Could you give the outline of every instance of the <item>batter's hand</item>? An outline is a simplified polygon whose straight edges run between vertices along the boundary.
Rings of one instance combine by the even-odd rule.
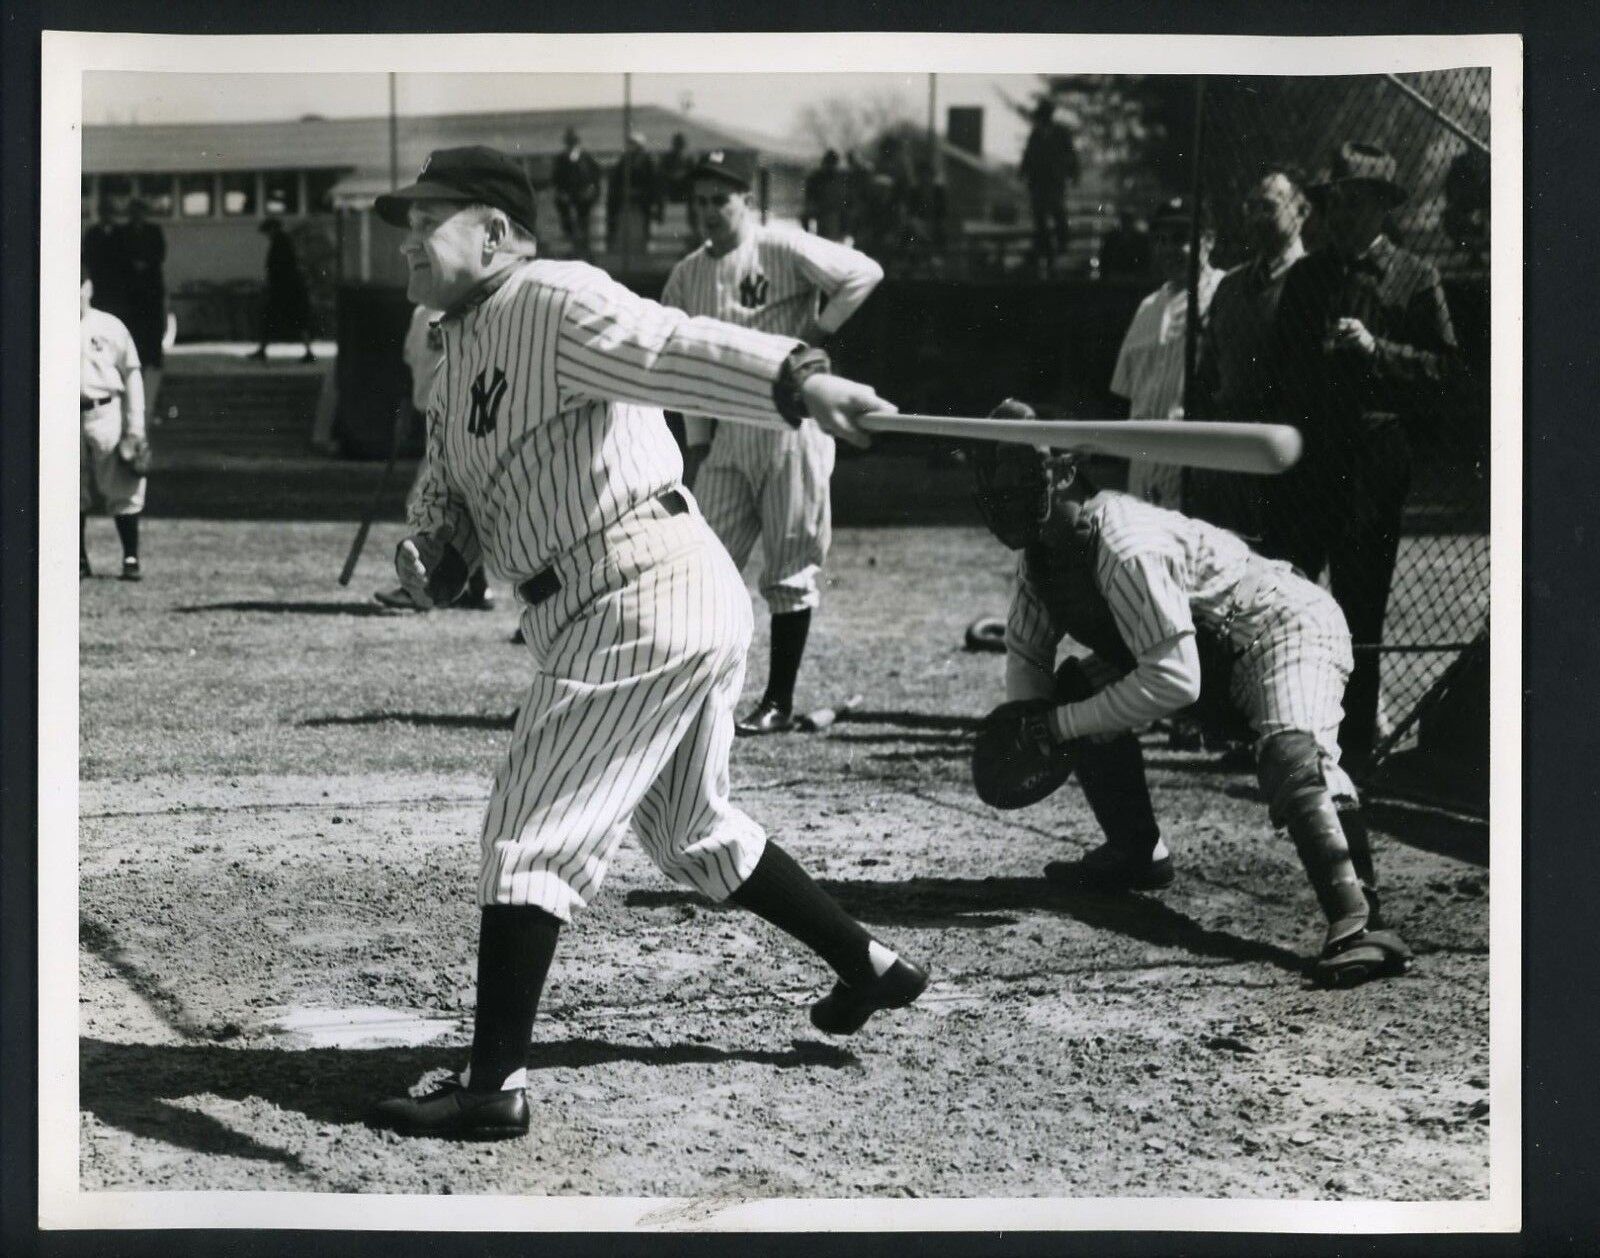
[[[417,534],[404,539],[397,548],[395,556],[395,569],[402,586],[419,606],[447,605],[460,595],[466,584],[467,576],[466,566],[458,552],[445,541],[423,534]]]
[[[826,433],[863,449],[870,446],[872,438],[855,424],[858,416],[879,411],[895,412],[898,408],[878,395],[870,386],[829,374],[817,373],[805,377],[800,386],[801,396],[810,415]]]

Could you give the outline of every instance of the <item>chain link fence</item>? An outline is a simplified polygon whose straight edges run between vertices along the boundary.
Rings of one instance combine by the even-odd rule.
[[[1293,472],[1270,480],[1189,472],[1183,488],[1185,509],[1246,534],[1267,553],[1290,560],[1331,587],[1350,623],[1357,653],[1341,740],[1355,765],[1376,764],[1409,741],[1452,662],[1487,631],[1489,599],[1489,71],[1467,68],[1407,75],[1327,78],[1207,78],[1197,83],[1191,194],[1199,215],[1191,236],[1208,265],[1190,265],[1189,302],[1202,314],[1186,347],[1185,412],[1188,416],[1289,422],[1303,431],[1306,452]]]

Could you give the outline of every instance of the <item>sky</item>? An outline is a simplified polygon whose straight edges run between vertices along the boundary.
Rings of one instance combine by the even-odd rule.
[[[268,120],[282,120],[314,113],[330,117],[386,115],[390,86],[387,73],[241,74],[97,71],[84,74],[83,119],[88,124]],[[837,97],[863,103],[897,101],[909,118],[926,123],[929,93],[928,75],[884,73],[792,74],[634,74],[632,84],[633,103],[658,105],[761,135],[789,139],[802,138],[801,114],[804,107]],[[396,77],[397,110],[401,115],[621,104],[623,79],[618,74],[408,73]],[[939,75],[935,83],[936,116],[942,133],[948,105],[976,105],[984,108],[985,155],[1013,163],[1020,155],[1027,125],[1007,106],[1007,98],[1025,101],[1040,82],[1034,75]]]

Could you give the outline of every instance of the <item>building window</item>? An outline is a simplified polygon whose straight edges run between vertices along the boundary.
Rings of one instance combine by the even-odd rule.
[[[334,187],[342,177],[343,172],[339,170],[312,170],[306,172],[306,197],[308,213],[331,213],[334,209],[331,193]]]
[[[170,174],[139,175],[135,182],[135,194],[144,202],[148,216],[154,218],[172,217],[174,209],[174,179]]]
[[[192,174],[179,177],[179,202],[182,216],[188,218],[200,218],[213,216],[214,210],[214,177],[209,174]]]
[[[256,172],[229,172],[222,175],[222,213],[229,217],[252,216],[256,213]]]
[[[300,202],[299,171],[268,171],[263,174],[263,206],[265,214],[274,216],[297,215],[301,212]]]

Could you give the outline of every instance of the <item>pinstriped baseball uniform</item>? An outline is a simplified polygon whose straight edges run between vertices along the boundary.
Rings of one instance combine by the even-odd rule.
[[[1100,492],[1083,503],[1082,528],[1091,548],[1092,586],[1103,599],[1120,642],[1133,657],[1182,635],[1205,632],[1226,643],[1234,659],[1228,695],[1261,739],[1286,731],[1302,731],[1316,737],[1332,795],[1355,798],[1355,788],[1339,765],[1338,735],[1344,690],[1352,665],[1350,636],[1340,609],[1327,592],[1295,573],[1288,564],[1260,557],[1235,535],[1204,522],[1113,492]],[[1053,669],[1055,650],[1065,631],[1050,612],[1040,575],[1026,551],[1018,566],[1006,631],[1007,648],[1045,672]]]
[[[665,872],[720,900],[736,889],[761,857],[765,833],[728,801],[727,757],[751,627],[749,602],[738,574],[697,511],[674,515],[657,497],[679,486],[682,462],[659,407],[706,412],[779,427],[771,387],[794,342],[673,311],[643,300],[586,263],[537,260],[498,276],[440,322],[444,353],[428,408],[428,465],[408,510],[414,530],[440,536],[514,586],[549,569],[560,582],[555,595],[523,610],[522,629],[537,668],[494,785],[483,828],[479,903],[534,905],[564,920],[591,898],[630,819],[647,851]]]
[[[831,499],[828,487],[835,459],[835,441],[808,419],[798,430],[771,431],[738,424],[718,426],[696,482],[696,494],[709,524],[741,570],[759,536],[763,542],[762,593],[773,615],[813,608],[820,602],[819,576],[831,542]],[[674,266],[663,292],[663,304],[774,334],[804,337],[814,325],[827,334],[837,330],[870,294],[883,277],[881,266],[859,251],[812,234],[752,224],[743,241],[720,257],[704,245]],[[704,419],[692,415],[685,420],[692,444],[706,426]]]

